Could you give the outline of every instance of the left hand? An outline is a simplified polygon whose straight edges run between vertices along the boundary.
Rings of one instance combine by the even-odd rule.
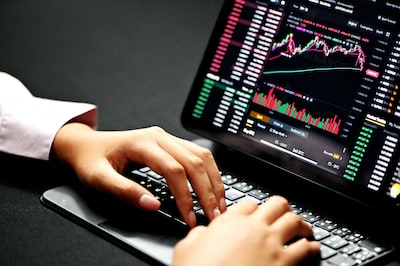
[[[140,208],[153,211],[159,208],[160,202],[146,189],[122,175],[131,162],[135,162],[146,165],[159,174],[165,177],[172,192],[175,196],[178,208],[187,224],[191,227],[196,226],[196,219],[193,209],[193,203],[187,182],[188,178],[207,216],[211,220],[226,210],[224,188],[219,171],[212,154],[208,149],[199,146],[189,141],[174,136],[157,127],[151,127],[142,129],[121,131],[96,131],[83,124],[71,122],[63,126],[56,135],[53,145],[53,153],[56,159],[66,163],[72,167],[81,181],[90,187],[108,192]]]

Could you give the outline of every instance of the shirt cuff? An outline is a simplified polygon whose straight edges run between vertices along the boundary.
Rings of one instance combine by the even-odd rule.
[[[78,122],[84,123],[95,129],[97,122],[97,107],[91,104],[54,100],[36,97],[32,95],[29,91],[19,80],[4,72],[0,72],[0,151],[7,153],[28,157],[45,160],[49,159],[52,144],[55,136],[61,127],[66,123],[72,120]]]
[[[95,128],[97,121],[97,110],[95,106],[90,104],[61,101],[34,97],[32,97],[30,101],[26,102],[23,108],[16,108],[4,114],[1,126],[0,143],[0,150],[13,154],[28,157],[45,160],[49,159],[51,148],[54,138],[58,131],[64,124],[73,119],[77,122],[81,122]]]

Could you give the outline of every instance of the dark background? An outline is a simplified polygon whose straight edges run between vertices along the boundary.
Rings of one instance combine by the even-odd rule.
[[[221,5],[221,0],[64,0],[0,0],[0,70],[16,76],[37,96],[65,100],[95,103],[99,109],[99,129],[104,130],[130,129],[158,125],[175,135],[190,139],[196,137],[181,127],[179,116]],[[39,200],[41,193],[47,189],[64,183],[69,174],[61,173],[49,163],[0,154],[0,165],[3,171],[0,175],[0,265],[146,265],[140,259],[44,207]]]
[[[178,135],[185,137],[191,137],[181,127],[178,117],[198,66],[222,2],[221,0],[184,1],[180,0],[141,0],[118,0],[114,1],[98,0],[42,1],[0,0],[0,69],[16,76],[37,96],[66,100],[91,102],[98,105],[100,112],[99,129],[127,129],[157,124]]]
[[[122,130],[158,125],[175,135],[189,139],[197,138],[194,134],[187,132],[180,123],[180,113],[198,67],[223,0],[63,0],[0,0],[0,69],[17,77],[37,96],[63,100],[95,103],[99,109],[99,130]],[[0,265],[147,265],[141,258],[124,250],[47,208],[40,203],[39,197],[46,189],[70,182],[74,175],[64,169],[44,161],[33,160],[0,153]]]

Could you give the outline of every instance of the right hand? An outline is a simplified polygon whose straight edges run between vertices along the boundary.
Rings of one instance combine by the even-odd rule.
[[[273,196],[259,207],[255,202],[248,200],[240,202],[233,206],[226,212],[215,219],[207,226],[198,226],[191,230],[187,236],[176,245],[173,262],[173,266],[197,265],[220,266],[233,265],[244,266],[265,265],[272,266],[295,265],[310,256],[320,254],[320,244],[315,241],[309,241],[305,238],[313,234],[311,226],[294,213],[291,210],[286,199],[279,196]],[[298,237],[302,239],[286,244],[290,241]]]

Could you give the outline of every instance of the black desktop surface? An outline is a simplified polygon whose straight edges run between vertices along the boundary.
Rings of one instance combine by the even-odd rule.
[[[0,0],[0,69],[17,77],[37,96],[66,100],[95,103],[99,109],[99,130],[130,129],[158,125],[177,136],[192,139],[193,135],[184,130],[180,123],[180,113],[221,5],[223,1],[217,0],[189,1],[185,0],[161,0],[141,1],[114,0],[30,1]],[[0,265],[147,265],[144,261],[46,208],[39,202],[40,195],[47,189],[67,182],[73,175],[64,172],[60,174],[58,168],[44,162],[0,154],[0,164],[2,169],[0,184]]]
[[[5,71],[19,78],[35,95],[48,98],[95,103],[99,109],[99,130],[130,129],[158,125],[175,135],[189,139],[197,138],[182,127],[179,119],[182,108],[220,8],[222,4],[221,0],[190,1],[186,0],[156,0],[144,1],[113,0],[31,1],[0,0],[0,71]],[[0,265],[148,265],[148,261],[139,255],[125,250],[43,206],[38,198],[47,189],[70,182],[75,176],[64,169],[46,162],[4,154],[0,154],[0,163],[2,170],[0,181]],[[395,261],[389,266],[400,265]]]

